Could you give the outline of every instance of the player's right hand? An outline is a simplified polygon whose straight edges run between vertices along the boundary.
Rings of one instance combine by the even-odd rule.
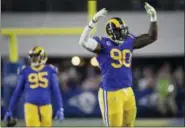
[[[144,6],[147,13],[151,18],[151,21],[156,21],[157,19],[157,14],[155,8],[151,6],[151,5],[146,2],[145,1],[145,5]]]
[[[64,120],[64,115],[63,108],[62,108],[58,110],[56,114],[55,119],[60,120],[60,121]]]
[[[5,122],[7,122],[9,117],[12,117],[12,112],[6,112],[4,119]]]
[[[97,22],[101,17],[105,17],[107,15],[107,11],[106,8],[104,8],[102,9],[96,13],[93,17],[93,22]]]
[[[15,126],[17,122],[16,121],[12,116],[12,112],[8,112],[5,114],[4,121],[5,122],[7,127],[14,127]]]

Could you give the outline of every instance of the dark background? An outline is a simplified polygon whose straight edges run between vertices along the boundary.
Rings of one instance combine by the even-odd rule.
[[[87,9],[87,0],[2,0],[2,12],[75,12],[73,11],[77,12],[86,11]],[[143,8],[143,3],[146,1],[153,5],[157,10],[183,10],[185,1],[183,0],[97,0],[98,10],[102,8],[106,8],[111,11],[130,10],[142,10]]]

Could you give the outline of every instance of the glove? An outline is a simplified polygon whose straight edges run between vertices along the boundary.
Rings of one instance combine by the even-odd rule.
[[[15,126],[17,122],[12,116],[12,112],[8,112],[5,114],[4,121],[5,122],[7,127],[14,127]]]
[[[93,21],[96,22],[102,17],[105,17],[107,14],[107,10],[104,8],[102,9],[96,13],[93,17]]]
[[[150,16],[151,22],[153,22],[157,21],[157,14],[155,9],[150,5],[146,2],[145,3],[144,7],[148,15]]]
[[[93,17],[93,18],[89,24],[89,27],[92,28],[94,27],[95,23],[99,22],[98,21],[101,17],[105,17],[107,14],[107,10],[104,8],[102,9],[96,13]]]
[[[12,117],[12,112],[6,112],[4,119],[4,122],[7,122],[9,117],[13,118]]]
[[[60,121],[64,120],[64,117],[63,108],[62,108],[58,110],[56,114],[55,119],[60,120]]]

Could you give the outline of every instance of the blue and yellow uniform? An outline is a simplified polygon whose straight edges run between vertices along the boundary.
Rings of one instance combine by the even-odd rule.
[[[24,110],[25,116],[26,126],[35,126],[37,127],[42,126],[51,126],[52,124],[52,113],[51,98],[52,94],[57,101],[57,107],[58,109],[62,108],[62,98],[60,92],[58,80],[57,75],[57,68],[54,66],[46,64],[43,64],[36,67],[32,66],[24,66],[20,69],[18,71],[18,80],[17,85],[12,97],[8,110],[8,112],[10,112],[14,109],[15,105],[17,102],[23,91],[25,92],[25,99]]]
[[[110,38],[104,37],[100,38],[98,37],[94,37],[94,38],[97,42],[101,44],[101,51],[97,56],[97,61],[98,61],[102,76],[102,81],[100,85],[99,94],[99,101],[100,107],[104,121],[107,126],[133,126],[134,124],[136,113],[136,108],[135,97],[131,87],[132,85],[132,72],[131,67],[133,48],[133,43],[136,37],[130,34],[125,38],[124,42],[119,45],[113,42]]]

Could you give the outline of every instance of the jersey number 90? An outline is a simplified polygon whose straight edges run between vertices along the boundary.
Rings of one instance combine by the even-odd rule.
[[[48,74],[47,72],[39,72],[38,74],[36,73],[30,73],[28,77],[28,79],[31,84],[30,83],[30,88],[34,89],[39,87],[46,88],[48,87],[48,80],[49,79],[45,78]]]
[[[115,68],[122,68],[120,67],[124,66],[129,68],[131,65],[132,54],[130,50],[129,49],[125,49],[122,51],[121,51],[118,49],[113,49],[110,51],[110,55],[113,60],[117,61],[117,63],[114,63],[114,62],[110,64]]]

